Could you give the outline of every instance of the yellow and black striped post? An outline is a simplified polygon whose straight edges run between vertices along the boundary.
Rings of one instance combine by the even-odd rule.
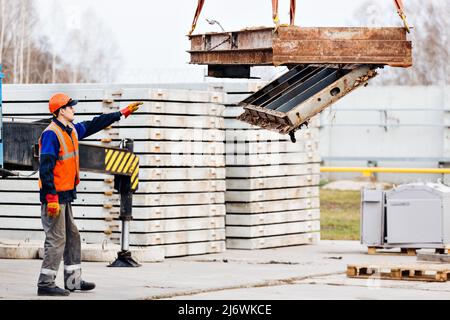
[[[105,151],[105,170],[110,173],[116,175],[125,175],[131,177],[131,190],[136,191],[138,187],[139,179],[138,177],[139,173],[139,158],[134,153],[129,151],[125,149],[111,149],[107,148]]]
[[[133,143],[131,139],[124,139],[127,143],[125,148],[107,147],[80,143],[80,170],[101,173],[111,174],[117,177],[130,177],[129,187],[133,192],[138,189],[139,179],[139,157],[133,153]]]

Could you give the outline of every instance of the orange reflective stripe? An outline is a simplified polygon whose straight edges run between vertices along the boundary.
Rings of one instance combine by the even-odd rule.
[[[79,177],[79,155],[78,138],[78,134],[76,129],[74,125],[70,121],[69,125],[72,129],[72,135],[74,136],[71,136],[75,151],[74,152],[76,166],[75,185],[77,185],[78,184],[80,180]]]
[[[64,160],[72,158],[78,156],[78,151],[73,151],[75,152],[71,152],[66,154],[62,156],[60,156],[59,155],[58,160]]]
[[[60,143],[63,148],[65,154],[69,153],[68,152],[68,147],[66,143],[61,129],[59,129],[57,125],[53,122],[47,127],[47,129],[43,131],[52,130],[58,137],[58,139]]]

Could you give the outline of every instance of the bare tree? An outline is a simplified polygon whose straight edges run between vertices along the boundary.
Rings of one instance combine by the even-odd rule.
[[[0,0],[0,7],[1,21],[0,40],[0,63],[2,63],[3,59],[4,38],[5,32],[5,21],[6,23],[5,14],[5,0]]]
[[[423,1],[419,0],[411,0],[406,3],[407,16],[410,24],[414,27],[410,36],[413,46],[413,67],[407,69],[395,68],[387,68],[383,72],[383,76],[374,79],[374,83],[385,85],[393,84],[402,85],[441,85],[450,83],[450,68],[447,63],[450,59],[450,47],[448,43],[450,39],[450,19],[446,18],[450,10],[450,1],[444,0]],[[360,26],[383,26],[402,25],[396,14],[394,9],[381,5],[379,1],[371,0],[366,0],[358,9],[355,13],[352,23]]]
[[[19,59],[19,83],[23,83],[24,67],[24,53],[25,33],[25,0],[21,0],[20,11],[20,22],[21,26],[20,31],[20,37],[19,41],[20,45],[19,54],[18,61]]]
[[[112,81],[116,73],[117,65],[121,61],[112,32],[105,27],[98,16],[87,11],[84,15],[84,24],[81,29],[72,30],[68,27],[64,8],[59,0],[51,3],[51,19],[45,19],[51,23],[52,29],[46,37],[38,26],[39,20],[33,0],[0,0],[0,63],[2,63],[5,76],[4,83],[37,83],[60,82],[87,82]]]
[[[117,44],[115,40],[112,31],[105,26],[90,7],[83,12],[82,18],[81,29],[75,29],[70,33],[71,45],[69,51],[65,52],[64,56],[69,58],[72,69],[72,81],[77,82],[112,82],[114,78],[121,60]]]
[[[33,29],[35,28],[36,14],[31,0],[19,0],[21,2],[9,0],[1,0],[0,7],[1,14],[0,47],[0,54],[2,63],[7,76],[4,82],[23,83],[27,77],[26,74],[28,68],[26,64],[30,58],[26,57],[26,51],[28,56],[30,55],[30,49],[32,41]]]

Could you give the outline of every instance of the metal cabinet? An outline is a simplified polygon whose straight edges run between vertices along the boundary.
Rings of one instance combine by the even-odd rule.
[[[386,247],[443,248],[447,248],[450,243],[450,187],[437,183],[414,183],[399,186],[389,191],[373,190],[363,190],[361,200],[361,243],[371,246]]]
[[[385,199],[383,190],[370,190],[364,189],[361,193],[361,218],[360,222],[361,238],[362,243],[372,246],[373,245],[378,245],[383,242],[384,236],[384,201]]]

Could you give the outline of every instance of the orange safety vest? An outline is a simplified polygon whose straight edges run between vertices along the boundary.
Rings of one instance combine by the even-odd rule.
[[[79,157],[78,134],[73,124],[69,122],[69,125],[72,129],[71,136],[56,123],[52,122],[43,132],[50,130],[55,133],[59,141],[60,147],[56,164],[53,170],[55,187],[57,192],[73,190],[80,182],[79,175]],[[39,138],[39,156],[41,152],[41,138]],[[41,180],[39,178],[39,188],[42,188]]]

